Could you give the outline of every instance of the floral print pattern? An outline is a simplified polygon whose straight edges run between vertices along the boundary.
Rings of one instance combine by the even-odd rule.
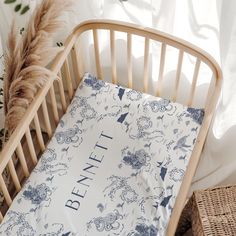
[[[102,80],[97,80],[96,77],[93,76],[89,74],[87,78],[84,79],[84,85],[88,86],[92,88],[92,90],[100,90],[105,86],[105,82]]]
[[[94,236],[120,235],[137,236],[164,236],[181,185],[204,114],[204,110],[188,108],[182,105],[125,88],[100,81],[90,74],[85,75],[66,113],[61,120],[46,150],[22,190],[14,200],[0,227],[0,235],[52,235],[73,236],[77,235]]]
[[[91,227],[91,224],[94,224],[98,232],[104,232],[115,231],[120,228],[121,225],[120,220],[124,219],[123,218],[123,217],[116,209],[113,214],[113,212],[107,214],[106,216],[102,217],[98,217],[94,219],[94,220],[89,223],[88,224],[88,231]]]
[[[65,144],[67,144],[79,142],[78,141],[82,139],[80,138],[79,134],[83,133],[82,132],[78,127],[78,126],[75,125],[74,127],[69,129],[65,131],[57,132],[55,133],[55,137],[58,143],[59,144],[67,143]]]
[[[40,205],[42,202],[47,201],[48,201],[49,197],[51,194],[52,193],[49,187],[44,183],[41,184],[36,186],[37,187],[33,187],[30,185],[29,184],[28,189],[23,192],[23,197],[28,200],[30,200],[32,204],[36,205]]]
[[[127,165],[131,166],[132,168],[133,169],[138,170],[142,168],[143,166],[147,165],[147,162],[150,157],[149,156],[143,149],[137,151],[134,153],[130,153],[132,152],[128,151],[127,156],[126,154],[123,158],[123,162]]]
[[[201,109],[187,108],[187,112],[190,113],[186,115],[189,116],[197,123],[201,125],[203,121],[204,115],[204,111],[205,110]]]
[[[153,100],[155,101],[150,101],[146,104],[144,105],[145,109],[151,108],[149,109],[153,110],[151,111],[156,113],[159,112],[164,112],[169,111],[173,108],[172,105],[171,105],[169,100],[165,99],[160,99],[159,101]]]
[[[153,225],[148,226],[145,224],[138,224],[137,226],[136,224],[135,230],[131,233],[128,234],[128,236],[133,236],[131,235],[136,236],[157,236],[158,234],[158,229]]]
[[[140,92],[133,90],[131,90],[127,92],[127,98],[132,101],[137,101],[141,99],[142,98],[142,94]]]

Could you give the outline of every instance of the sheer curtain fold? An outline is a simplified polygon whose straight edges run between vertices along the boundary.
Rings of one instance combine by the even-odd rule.
[[[233,0],[225,1],[221,1],[217,1],[219,12],[219,49],[221,65],[223,72],[224,80],[222,89],[222,93],[211,129],[209,133],[206,146],[202,156],[202,159],[195,177],[196,181],[193,186],[195,188],[201,188],[216,185],[223,185],[236,183],[236,161],[235,157],[236,149],[235,145],[236,133],[236,54],[236,2]]]

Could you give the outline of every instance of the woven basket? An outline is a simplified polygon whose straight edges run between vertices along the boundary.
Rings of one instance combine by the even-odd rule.
[[[202,236],[236,236],[236,186],[227,186],[225,187],[218,187],[194,192],[191,198],[183,211],[177,231],[176,235],[183,235],[182,233],[188,229],[191,223],[193,235]]]

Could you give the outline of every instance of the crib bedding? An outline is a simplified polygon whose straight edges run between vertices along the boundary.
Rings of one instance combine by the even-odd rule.
[[[172,102],[99,80],[87,73],[84,77],[66,113],[61,120],[45,152],[21,191],[14,200],[0,227],[0,235],[70,235],[82,236],[89,235],[124,235],[128,236],[155,235],[165,235],[170,216],[198,133],[204,116],[204,110],[188,108],[180,104]]]

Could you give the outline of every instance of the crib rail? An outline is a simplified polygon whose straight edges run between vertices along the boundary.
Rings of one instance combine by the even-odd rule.
[[[133,36],[137,35],[144,38],[143,61],[143,82],[142,91],[148,92],[149,87],[150,41],[153,40],[161,43],[160,61],[157,86],[154,93],[158,96],[162,96],[162,87],[164,76],[164,72],[166,57],[166,50],[168,46],[172,46],[178,50],[178,60],[176,70],[176,76],[174,82],[174,89],[171,99],[176,102],[181,81],[181,72],[183,63],[183,59],[186,54],[192,55],[196,60],[193,74],[190,94],[187,100],[186,105],[192,106],[199,76],[199,71],[201,63],[208,65],[212,72],[215,86],[208,93],[207,100],[205,104],[205,117],[186,173],[171,218],[168,229],[167,235],[173,235],[191,183],[192,178],[196,169],[202,148],[212,116],[220,91],[222,76],[220,68],[212,57],[200,49],[182,40],[158,31],[141,27],[131,24],[126,24],[114,21],[98,21],[94,20],[85,22],[79,25],[67,39],[64,50],[58,54],[53,63],[50,70],[56,75],[46,82],[45,86],[40,90],[21,121],[0,154],[0,186],[7,206],[0,214],[0,220],[2,220],[6,210],[10,206],[15,195],[21,189],[25,179],[29,177],[32,168],[36,165],[41,154],[45,149],[47,145],[47,140],[50,140],[61,117],[65,113],[84,72],[81,63],[84,58],[80,49],[80,39],[84,32],[91,31],[93,39],[94,54],[96,65],[96,72],[99,79],[104,79],[104,75],[100,56],[99,39],[99,30],[105,30],[109,31],[110,43],[111,67],[112,81],[115,84],[119,83],[119,77],[117,73],[117,59],[116,32],[122,32],[126,34],[127,44],[126,52],[127,58],[127,77],[128,87],[132,88],[136,81],[133,75],[132,50]],[[11,181],[14,185],[14,191],[10,191],[3,174],[6,170],[10,173]],[[19,175],[19,167],[22,171],[22,176]],[[23,140],[25,140],[26,148],[23,147]],[[35,136],[32,136],[32,130],[35,130]],[[57,77],[61,79],[54,79]]]
[[[93,30],[93,34],[95,57],[97,77],[101,79],[104,79],[99,52],[99,44],[98,31],[104,29],[110,32],[111,65],[113,82],[120,82],[116,80],[117,76],[116,71],[116,63],[115,32],[123,32],[127,34],[127,56],[128,78],[128,83],[130,86],[132,79],[132,36],[135,35],[143,37],[145,42],[144,45],[144,54],[143,77],[143,92],[147,92],[149,84],[148,83],[149,59],[150,39],[156,42],[160,42],[161,46],[160,64],[159,69],[158,85],[156,89],[156,95],[162,96],[163,71],[165,67],[166,51],[167,45],[177,49],[179,53],[176,69],[176,73],[174,90],[171,97],[171,101],[176,101],[181,81],[180,78],[184,56],[189,55],[193,56],[195,59],[195,68],[192,77],[193,77],[191,89],[186,105],[191,106],[193,103],[200,67],[204,62],[211,70],[213,79],[220,86],[222,76],[220,67],[213,57],[201,49],[185,41],[156,30],[149,29],[130,24],[110,21],[105,21],[101,22],[97,21],[90,21],[75,29],[74,33],[79,35],[85,31]]]

